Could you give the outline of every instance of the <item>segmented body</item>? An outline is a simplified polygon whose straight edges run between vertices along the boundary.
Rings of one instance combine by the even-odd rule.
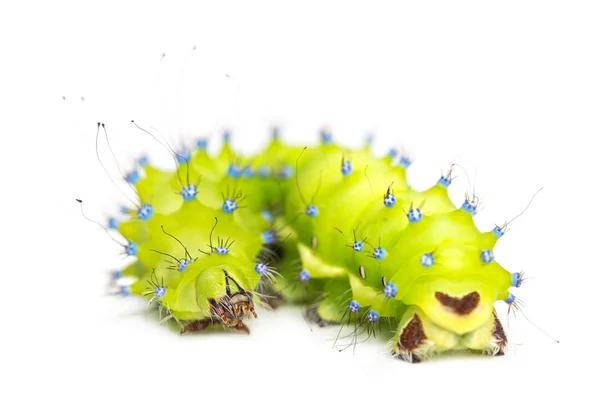
[[[231,167],[235,156],[227,144],[217,157],[211,158],[203,148],[198,148],[190,158],[180,161],[177,171],[163,171],[146,164],[137,170],[139,176],[129,180],[138,194],[141,204],[138,209],[127,210],[128,219],[113,225],[128,242],[125,254],[136,259],[118,275],[137,279],[132,285],[121,289],[122,293],[150,297],[150,302],[156,302],[167,317],[189,325],[183,332],[199,330],[209,326],[198,322],[222,323],[228,327],[247,331],[241,320],[249,314],[254,314],[254,303],[259,301],[252,295],[262,277],[255,270],[263,244],[261,237],[271,224],[260,215],[255,198],[267,199],[265,195],[245,194],[255,190],[269,191],[263,184],[268,181],[246,177]]]
[[[306,150],[298,161],[297,184],[288,183],[284,206],[284,222],[292,235],[287,247],[295,245],[302,262],[302,271],[310,275],[310,280],[304,279],[302,292],[298,292],[298,285],[288,285],[295,272],[283,270],[288,281],[278,286],[284,292],[311,299],[310,292],[318,292],[321,296],[312,313],[321,324],[328,322],[343,323],[345,319],[354,320],[360,326],[377,326],[384,317],[399,322],[394,335],[392,350],[394,354],[411,361],[417,361],[433,353],[454,349],[480,350],[492,354],[500,354],[506,345],[506,338],[494,311],[494,302],[514,300],[508,289],[515,284],[515,277],[494,260],[493,249],[500,235],[496,230],[480,232],[472,221],[478,205],[468,198],[458,209],[449,198],[447,190],[451,180],[450,174],[444,175],[427,191],[417,192],[409,187],[406,180],[406,169],[410,164],[409,159],[393,155],[376,160],[366,149],[350,152],[327,142],[318,147]],[[289,154],[288,161],[293,162],[298,156],[297,149]]]
[[[507,339],[494,311],[494,301],[515,301],[508,288],[520,284],[520,274],[510,274],[495,261],[492,248],[505,231],[500,227],[481,233],[473,222],[478,203],[468,198],[458,209],[448,197],[451,174],[443,175],[429,190],[418,192],[410,188],[405,177],[410,160],[395,153],[376,159],[367,147],[352,151],[338,147],[326,133],[320,146],[308,148],[285,146],[276,136],[262,154],[245,160],[235,155],[227,145],[216,158],[210,158],[202,146],[174,172],[159,171],[145,164],[143,175],[129,180],[135,186],[142,204],[130,219],[117,225],[118,231],[136,248],[128,253],[138,259],[123,272],[139,279],[130,289],[133,294],[150,295],[175,319],[189,323],[184,332],[204,329],[215,320],[229,327],[247,331],[241,320],[253,311],[257,291],[273,298],[312,303],[309,315],[320,323],[352,323],[370,333],[385,319],[396,323],[391,352],[407,360],[416,362],[432,353],[455,349],[471,349],[501,355]],[[171,267],[164,267],[164,261],[173,261]],[[278,274],[270,273],[276,265]]]

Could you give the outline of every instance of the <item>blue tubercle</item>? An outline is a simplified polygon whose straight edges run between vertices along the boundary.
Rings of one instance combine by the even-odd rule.
[[[191,154],[190,150],[186,147],[183,148],[183,149],[176,153],[176,159],[178,164],[188,164],[191,159]]]
[[[119,293],[123,296],[128,296],[131,294],[131,290],[129,286],[125,285],[121,285],[119,288]]]
[[[492,251],[490,250],[482,250],[480,254],[481,261],[485,264],[487,264],[491,263],[494,259],[494,255]]]
[[[242,176],[245,178],[251,178],[254,174],[254,172],[251,166],[247,166],[243,169],[242,174]]]
[[[432,253],[426,253],[422,255],[420,259],[420,262],[423,267],[431,267],[434,263],[434,257]]]
[[[183,188],[180,193],[185,201],[190,201],[195,199],[197,194],[197,187],[194,185],[188,185]]]
[[[353,300],[348,304],[348,310],[349,308],[350,312],[355,313],[359,312],[361,308],[360,304],[357,301]]]
[[[305,269],[301,270],[298,276],[298,279],[302,282],[307,282],[309,281],[311,277],[309,272]]]
[[[362,251],[364,248],[364,243],[361,241],[354,241],[353,246],[352,244],[352,249],[357,252],[362,252]]]
[[[188,260],[184,258],[179,261],[177,267],[178,272],[182,272],[188,267],[189,263],[189,261]]]
[[[140,220],[145,221],[149,220],[152,216],[154,214],[154,210],[150,204],[142,204],[139,208],[137,212],[137,216]]]
[[[395,206],[396,202],[396,198],[394,194],[390,192],[384,196],[383,204],[388,208],[391,208]]]
[[[373,257],[378,260],[382,260],[386,257],[387,253],[387,252],[384,248],[378,247],[373,250]]]
[[[520,287],[522,283],[522,278],[523,274],[521,273],[514,273],[512,274],[511,275],[511,285],[514,287]]]
[[[218,246],[215,248],[215,252],[219,255],[227,255],[229,252],[228,248],[224,246]]]
[[[477,207],[477,203],[473,200],[467,200],[469,199],[465,200],[461,207],[462,210],[472,215],[476,215]]]
[[[119,220],[114,217],[110,217],[108,221],[107,226],[110,229],[117,229],[119,225]]]
[[[267,244],[271,244],[275,242],[275,234],[273,231],[269,230],[262,232],[261,235],[262,242]]]
[[[138,247],[136,243],[132,242],[128,242],[128,243],[125,247],[125,253],[129,256],[136,256],[138,252]]]
[[[227,130],[223,132],[223,143],[225,144],[229,144],[231,140],[231,132]]]
[[[233,179],[237,179],[241,177],[243,172],[242,168],[238,165],[235,163],[231,163],[228,167],[227,171],[227,175]]]
[[[270,176],[270,169],[268,165],[263,165],[259,167],[258,172],[257,172],[259,177],[264,179]]]
[[[201,138],[196,141],[196,145],[197,149],[202,150],[206,150],[208,142],[207,139]]]
[[[280,169],[278,173],[278,177],[282,179],[288,179],[292,177],[294,171],[292,167],[289,165],[285,165]]]
[[[388,157],[392,159],[396,158],[399,154],[399,153],[398,149],[394,148],[391,148],[388,152]]]
[[[343,176],[349,176],[353,171],[353,167],[350,161],[346,160],[345,159],[342,163],[341,168],[341,172]]]
[[[451,179],[450,178],[445,176],[441,176],[437,183],[437,185],[447,188],[449,187],[451,183]]]
[[[326,130],[322,130],[320,133],[320,135],[321,143],[325,145],[329,145],[333,143],[333,136],[331,132]]]
[[[508,304],[510,304],[514,302],[516,298],[514,294],[509,293],[509,295],[503,300]]]
[[[129,208],[125,207],[127,206],[121,206],[119,210],[122,215],[128,215],[129,213]]]
[[[271,134],[272,140],[279,140],[280,138],[280,129],[277,127],[273,127],[271,131]]]
[[[271,212],[267,210],[263,210],[262,212],[261,210],[261,215],[265,221],[269,222],[269,223],[273,221],[273,216]]]
[[[154,296],[158,299],[162,299],[166,294],[167,289],[165,287],[161,286],[157,286],[154,290]]]
[[[257,274],[261,276],[263,276],[267,274],[268,272],[268,266],[265,264],[261,262],[257,262],[254,268],[254,269]]]
[[[396,296],[397,292],[397,287],[394,283],[390,282],[388,282],[385,286],[383,290],[384,296],[386,296],[388,298],[393,298]]]
[[[407,218],[410,223],[415,223],[419,222],[422,218],[423,216],[421,211],[417,208],[411,208],[408,212],[407,214]]]
[[[111,277],[113,280],[117,280],[121,278],[122,276],[123,275],[121,270],[116,270],[111,273]]]
[[[406,169],[412,164],[412,162],[409,158],[405,156],[401,156],[399,160],[398,165],[403,168]]]
[[[232,214],[238,207],[238,205],[236,201],[231,199],[225,199],[225,200],[222,206],[222,211],[226,213],[227,214]]]
[[[138,170],[132,170],[132,171],[128,173],[125,177],[126,182],[130,184],[136,184],[141,178],[141,176]]]
[[[370,310],[367,314],[367,320],[372,323],[376,323],[379,320],[380,316],[376,311],[372,310]]]
[[[308,204],[304,213],[310,217],[315,217],[318,215],[319,211],[319,209],[315,206],[311,204]]]
[[[147,167],[149,164],[149,157],[146,155],[142,155],[142,156],[138,158],[137,162],[139,166],[143,167]]]
[[[503,236],[505,232],[503,227],[496,225],[492,230],[493,235],[497,238],[499,238]]]

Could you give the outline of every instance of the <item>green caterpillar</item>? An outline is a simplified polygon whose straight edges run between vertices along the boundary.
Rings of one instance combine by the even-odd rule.
[[[255,198],[269,201],[268,194],[276,190],[276,184],[265,178],[248,177],[248,169],[230,161],[234,155],[227,143],[218,156],[212,159],[207,154],[205,141],[201,140],[192,155],[189,150],[177,155],[178,166],[176,171],[163,171],[150,166],[145,158],[140,161],[140,168],[129,173],[125,178],[136,190],[140,204],[133,209],[124,209],[127,220],[119,221],[115,218],[109,219],[109,228],[117,230],[127,241],[123,246],[125,255],[136,258],[135,262],[115,274],[115,278],[126,277],[136,279],[132,285],[119,287],[122,295],[132,294],[151,298],[149,304],[156,303],[165,317],[162,321],[173,319],[181,324],[183,333],[201,330],[216,322],[232,329],[250,332],[242,320],[250,314],[255,316],[255,292],[261,278],[269,279],[274,271],[263,258],[261,251],[263,245],[274,241],[268,228],[271,220],[258,210],[259,203]],[[252,194],[248,196],[243,192],[261,190],[263,195]]]
[[[334,145],[328,136],[324,136],[322,146],[306,151],[299,162],[296,188],[290,188],[286,195],[284,218],[293,234],[303,265],[303,280],[320,288],[324,294],[309,314],[322,324],[350,322],[372,334],[383,318],[399,321],[392,340],[392,352],[401,359],[416,362],[434,353],[459,349],[479,350],[494,355],[502,354],[508,340],[494,310],[494,302],[501,300],[511,303],[516,300],[508,288],[520,285],[522,275],[509,273],[494,260],[493,247],[506,230],[498,225],[491,231],[481,233],[472,221],[477,209],[477,199],[468,197],[459,209],[455,207],[446,193],[451,181],[450,173],[442,176],[432,188],[422,192],[413,191],[406,182],[406,168],[411,164],[408,158],[395,156],[375,160],[367,150],[347,152]]]
[[[235,155],[227,142],[215,158],[207,154],[205,141],[198,142],[196,150],[177,153],[177,171],[160,171],[141,159],[140,168],[125,178],[136,189],[141,204],[127,212],[130,219],[120,222],[113,218],[109,222],[127,241],[124,253],[137,259],[117,275],[135,278],[133,285],[120,288],[122,293],[149,297],[168,318],[180,322],[183,334],[202,330],[213,324],[248,332],[243,320],[249,315],[256,317],[255,302],[275,306],[279,300],[309,304],[308,317],[321,325],[338,324],[354,326],[353,336],[366,332],[370,338],[388,322],[391,354],[414,363],[441,351],[472,350],[501,356],[508,342],[494,308],[495,301],[516,302],[508,288],[521,286],[522,274],[507,272],[494,258],[493,247],[506,230],[506,224],[481,233],[472,221],[478,207],[476,197],[470,197],[457,209],[446,194],[452,180],[451,173],[443,174],[434,186],[422,192],[412,190],[405,179],[410,160],[394,152],[383,158],[374,158],[369,145],[357,150],[344,149],[334,144],[330,133],[323,131],[320,146],[309,148],[284,146],[277,130],[264,152],[248,159]]]

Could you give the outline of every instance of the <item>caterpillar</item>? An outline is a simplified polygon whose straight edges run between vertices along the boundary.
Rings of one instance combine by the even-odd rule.
[[[120,294],[142,296],[158,310],[160,322],[175,321],[183,335],[218,327],[249,333],[244,319],[257,316],[257,304],[275,308],[281,301],[306,304],[305,317],[321,326],[339,324],[338,340],[351,339],[346,348],[380,335],[387,338],[391,355],[414,364],[441,352],[467,350],[501,356],[509,342],[493,305],[499,301],[518,309],[520,302],[509,290],[522,284],[525,276],[505,270],[494,257],[494,245],[507,232],[508,222],[481,233],[472,219],[478,213],[478,197],[468,194],[461,206],[455,206],[448,196],[454,164],[426,191],[412,190],[405,175],[412,159],[393,149],[384,157],[375,157],[368,142],[363,148],[350,149],[337,146],[330,131],[321,131],[320,144],[310,147],[285,145],[274,128],[270,142],[262,153],[247,158],[233,152],[228,131],[224,135],[224,146],[217,155],[208,155],[206,138],[177,153],[168,146],[176,163],[175,171],[159,170],[143,157],[123,179],[137,192],[138,202],[122,211],[124,219],[110,218],[106,229],[122,238],[123,255],[134,260],[113,278],[131,278],[134,283],[117,287]],[[345,327],[350,334],[340,335]]]

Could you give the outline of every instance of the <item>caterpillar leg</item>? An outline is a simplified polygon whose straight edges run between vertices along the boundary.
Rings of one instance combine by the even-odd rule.
[[[188,324],[182,329],[180,333],[183,335],[192,333],[204,330],[213,323],[213,320],[209,318],[205,318],[207,319],[198,320],[194,321],[193,322]]]
[[[185,335],[204,330],[213,324],[217,324],[221,323],[210,318],[194,321],[183,328],[180,333],[183,335]],[[232,326],[227,326],[238,331],[243,332],[250,334],[250,330],[243,322],[239,321],[238,323]]]
[[[479,328],[462,336],[461,343],[466,349],[481,351],[486,354],[494,356],[502,356],[507,346],[508,342],[505,332],[501,323],[494,311],[490,319],[483,325]]]
[[[236,330],[242,332],[246,332],[244,333],[250,334],[250,330],[249,329],[244,323],[240,321],[234,326],[232,327]]]
[[[328,279],[322,288],[323,294],[313,304],[308,307],[306,316],[308,320],[322,327],[337,324],[341,324],[348,317],[347,306],[352,298],[352,290],[348,279],[344,277],[340,279]]]
[[[324,327],[336,324],[340,324],[344,309],[330,298],[328,296],[322,300],[309,306],[306,311],[306,316],[309,321],[316,324],[320,327]]]

